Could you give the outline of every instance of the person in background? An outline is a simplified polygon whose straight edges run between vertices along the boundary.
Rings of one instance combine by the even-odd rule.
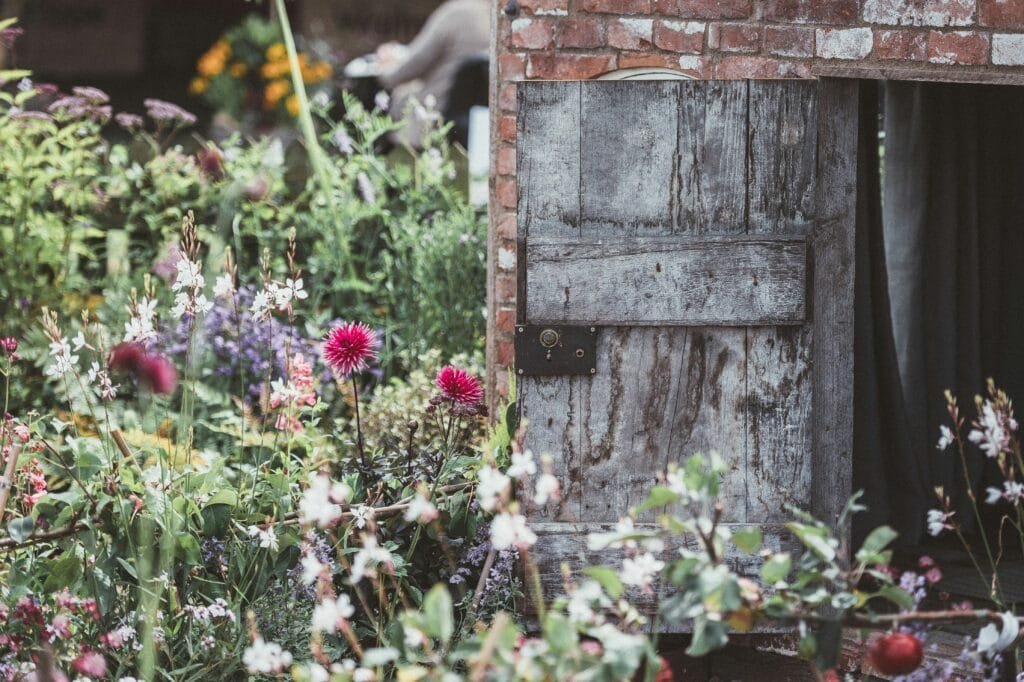
[[[379,79],[382,85],[392,91],[391,114],[397,119],[402,117],[413,99],[423,104],[432,103],[437,112],[444,110],[455,73],[465,59],[488,50],[489,42],[491,0],[446,0],[430,17],[403,55],[397,44],[389,43],[381,46],[377,53],[382,69]],[[399,135],[401,141],[419,148],[424,123],[413,116]]]

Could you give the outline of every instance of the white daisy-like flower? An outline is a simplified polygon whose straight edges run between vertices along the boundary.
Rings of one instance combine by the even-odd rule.
[[[937,444],[937,449],[944,452],[955,440],[955,435],[949,427],[945,425],[940,425],[940,437]]]
[[[478,501],[482,509],[486,511],[493,511],[502,497],[508,489],[510,484],[510,479],[499,471],[489,465],[484,465],[478,472],[479,481],[476,492]]]
[[[664,562],[658,559],[652,553],[644,552],[634,557],[628,557],[623,560],[620,576],[623,584],[645,588],[649,588],[652,581],[665,566]]]
[[[262,637],[256,637],[252,645],[246,648],[243,654],[243,662],[251,674],[278,674],[291,665],[292,659],[290,652],[283,650],[281,646],[273,642],[265,642]]]
[[[355,611],[348,594],[342,593],[336,599],[326,598],[315,607],[312,618],[311,629],[315,632],[335,633],[339,628],[342,622],[351,618]]]
[[[537,470],[534,460],[533,453],[529,450],[522,452],[513,452],[511,456],[511,463],[506,472],[507,476],[517,479],[534,475]]]
[[[252,537],[257,539],[260,547],[277,551],[279,547],[278,539],[272,527],[271,528],[263,529],[255,525],[250,525],[247,529],[247,533]]]
[[[560,497],[560,485],[558,479],[553,475],[549,473],[543,473],[537,480],[535,484],[535,493],[534,500],[535,504],[542,506],[546,505],[550,501],[557,501]]]
[[[527,524],[525,517],[519,514],[513,514],[505,512],[495,516],[491,523],[491,542],[494,549],[499,551],[509,549],[513,547],[524,549],[531,547],[536,543],[537,537]]]
[[[429,523],[437,519],[439,515],[438,511],[431,501],[422,494],[417,494],[410,502],[403,516],[404,520],[408,522],[418,521],[420,523]]]

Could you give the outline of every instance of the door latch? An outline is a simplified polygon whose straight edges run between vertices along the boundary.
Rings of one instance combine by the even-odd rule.
[[[526,376],[591,375],[596,373],[596,348],[597,328],[588,326],[529,325],[516,325],[515,350],[516,374]]]

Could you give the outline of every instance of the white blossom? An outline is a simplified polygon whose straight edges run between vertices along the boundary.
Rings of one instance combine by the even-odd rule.
[[[234,285],[233,280],[230,274],[225,273],[219,276],[215,281],[213,289],[213,294],[216,298],[220,298],[230,296],[234,290]]]
[[[945,529],[950,529],[953,527],[949,524],[949,520],[954,513],[936,509],[930,509],[927,513],[928,532],[933,536],[939,536]]]
[[[243,654],[243,662],[250,674],[278,674],[291,665],[292,659],[290,652],[283,650],[280,645],[273,642],[265,642],[262,637],[256,637],[252,645],[246,648]]]
[[[339,628],[340,622],[351,618],[354,613],[354,608],[348,595],[343,593],[335,599],[325,598],[315,607],[312,618],[311,630],[318,632],[335,633]]]
[[[53,360],[53,364],[49,365],[45,372],[46,375],[56,378],[63,377],[73,370],[79,359],[77,355],[73,355],[69,344],[66,338],[62,337],[50,342],[50,354]]]
[[[644,552],[634,557],[628,557],[623,560],[622,569],[620,573],[621,580],[625,584],[645,588],[649,588],[652,581],[664,567],[664,562],[658,559],[652,553]]]
[[[247,529],[248,536],[258,539],[259,547],[266,548],[277,551],[279,547],[278,539],[272,527],[267,529],[263,529],[255,525],[250,525]]]
[[[363,545],[353,558],[351,569],[352,581],[353,585],[366,577],[376,577],[376,567],[382,566],[388,569],[393,568],[393,557],[387,549],[379,546],[375,536],[363,534]]]
[[[403,517],[405,521],[410,522],[417,521],[420,523],[429,523],[438,518],[439,514],[437,509],[427,497],[422,494],[417,494],[409,503]]]
[[[986,400],[982,405],[978,420],[975,424],[976,428],[968,433],[968,439],[975,444],[989,457],[997,457],[1001,452],[1009,451],[1010,432],[1017,430],[1017,424],[1015,420],[997,412],[990,400]]]
[[[537,537],[527,525],[525,517],[519,514],[501,513],[494,517],[491,524],[491,542],[494,549],[500,551],[514,547],[524,549],[531,547],[536,543]]]
[[[352,515],[352,523],[359,529],[365,528],[368,522],[373,519],[374,515],[373,508],[363,503],[352,508],[350,512]]]
[[[304,554],[300,561],[302,569],[300,579],[305,584],[311,584],[315,583],[328,567],[325,564],[321,563],[317,557],[311,554]]]
[[[537,469],[532,452],[528,450],[521,452],[513,452],[511,456],[511,463],[506,472],[507,476],[517,479],[534,475]]]
[[[567,607],[567,613],[571,621],[578,623],[590,624],[598,620],[598,615],[594,610],[594,605],[603,608],[610,606],[611,602],[604,593],[599,583],[593,580],[587,580],[578,586],[569,599]]]
[[[1003,488],[989,487],[985,490],[987,495],[986,500],[986,504],[996,504],[1001,498],[1015,505],[1019,504],[1024,501],[1024,484],[1016,481],[1008,480],[1003,482]]]
[[[72,339],[73,349],[76,352],[81,350],[81,348],[86,347],[87,343],[83,333],[80,329],[76,336]]]
[[[268,318],[272,309],[271,306],[272,299],[270,294],[266,290],[261,290],[255,294],[249,309],[255,321],[262,321]]]
[[[546,505],[550,501],[557,501],[560,497],[560,485],[558,479],[553,475],[549,473],[543,473],[537,480],[535,486],[535,491],[534,502],[541,506]]]
[[[940,425],[940,437],[938,441],[937,448],[938,450],[943,451],[947,449],[955,440],[955,436],[952,430],[947,425]]]
[[[481,508],[487,511],[493,511],[496,507],[498,502],[508,489],[510,484],[509,478],[489,465],[485,465],[478,471],[479,481],[477,488],[477,498]]]
[[[341,518],[342,511],[340,505],[331,500],[335,497],[341,497],[343,502],[350,493],[350,489],[342,483],[332,484],[329,478],[325,475],[312,473],[309,478],[309,486],[304,492],[299,501],[298,508],[300,522],[306,525],[314,525],[324,528],[330,527]]]
[[[374,98],[374,103],[376,108],[383,112],[387,112],[390,106],[391,99],[389,94],[385,91],[378,91]]]

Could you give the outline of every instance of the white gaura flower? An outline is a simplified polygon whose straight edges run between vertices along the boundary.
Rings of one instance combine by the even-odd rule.
[[[558,479],[550,473],[544,473],[536,480],[534,501],[537,505],[544,506],[550,501],[557,502],[560,497],[560,485]]]
[[[192,261],[187,258],[181,258],[177,263],[177,277],[175,281],[172,285],[172,290],[176,292],[181,291],[190,290],[194,291],[205,287],[205,278],[203,277],[199,263]]]
[[[969,432],[968,439],[979,447],[986,456],[993,458],[997,457],[1000,453],[1009,451],[1010,433],[1017,430],[1017,423],[1012,417],[997,411],[991,401],[986,400],[982,405],[978,420],[974,423],[975,429]]]
[[[73,349],[76,352],[82,350],[80,349],[88,345],[84,336],[84,334],[80,329],[76,336],[72,339]]]
[[[351,508],[350,512],[352,515],[352,523],[359,529],[365,528],[368,522],[374,518],[374,512],[373,508],[364,504],[362,504]]]
[[[300,562],[302,568],[301,577],[301,581],[305,584],[309,585],[315,583],[326,570],[327,566],[319,561],[318,558],[311,554],[304,554]]]
[[[50,354],[53,360],[53,364],[49,365],[44,373],[48,376],[58,378],[63,377],[73,370],[79,359],[77,355],[73,355],[69,344],[66,338],[62,337],[61,338],[50,341]]]
[[[215,281],[213,289],[213,295],[217,298],[229,297],[234,291],[234,285],[232,276],[226,273],[219,276]]]
[[[255,321],[259,322],[265,320],[270,316],[271,310],[271,297],[264,289],[255,294],[249,309]]]
[[[944,452],[955,440],[955,436],[952,430],[947,425],[940,425],[940,437],[937,444],[937,449]]]
[[[494,549],[500,551],[515,547],[519,549],[528,549],[536,543],[537,537],[528,526],[525,517],[521,515],[504,512],[495,516],[491,523],[491,542]]]
[[[589,624],[600,621],[599,615],[594,609],[595,605],[601,609],[611,606],[611,600],[607,598],[599,583],[593,580],[587,580],[580,584],[570,597],[567,607],[567,612],[571,621],[578,623]]]
[[[652,581],[665,566],[664,562],[658,559],[652,553],[644,552],[632,558],[628,557],[624,559],[620,576],[623,584],[640,587],[646,589],[650,588]]]
[[[341,623],[351,618],[355,611],[348,594],[342,593],[336,599],[326,598],[315,607],[313,614],[311,627],[314,632],[334,633],[341,627]]]
[[[405,521],[410,522],[417,521],[420,523],[429,523],[438,518],[439,514],[435,506],[420,492],[410,501],[403,517]]]
[[[501,498],[509,488],[510,482],[508,477],[489,465],[485,465],[478,471],[479,481],[477,488],[477,498],[480,505],[485,511],[493,511]]]
[[[260,547],[277,551],[279,547],[277,536],[272,527],[267,529],[263,529],[255,525],[251,525],[247,528],[247,532],[252,538],[257,539]]]
[[[291,665],[292,659],[290,652],[283,650],[280,645],[273,642],[265,642],[262,637],[256,637],[252,645],[246,648],[243,654],[243,662],[250,674],[278,674]]]
[[[1024,484],[1016,481],[1004,481],[1002,490],[993,486],[986,489],[986,504],[996,504],[1000,499],[1004,499],[1012,504],[1017,505],[1024,501]]]
[[[507,476],[517,479],[534,475],[537,469],[532,452],[528,450],[521,452],[513,452],[511,456],[511,463],[506,472]]]
[[[951,529],[952,525],[949,523],[949,519],[953,516],[953,512],[947,512],[937,509],[932,509],[927,512],[928,533],[936,537],[941,534],[944,530]]]
[[[377,538],[373,535],[364,534],[362,537],[363,545],[356,554],[352,562],[351,570],[352,584],[357,583],[365,577],[376,578],[376,568],[382,567],[390,571],[393,567],[394,561],[390,551],[378,545]]]
[[[332,526],[341,518],[342,512],[341,506],[333,501],[331,497],[340,497],[347,498],[347,494],[343,495],[349,489],[343,484],[332,484],[329,478],[325,475],[314,473],[309,475],[309,486],[304,492],[299,501],[298,510],[300,523],[325,528]]]

